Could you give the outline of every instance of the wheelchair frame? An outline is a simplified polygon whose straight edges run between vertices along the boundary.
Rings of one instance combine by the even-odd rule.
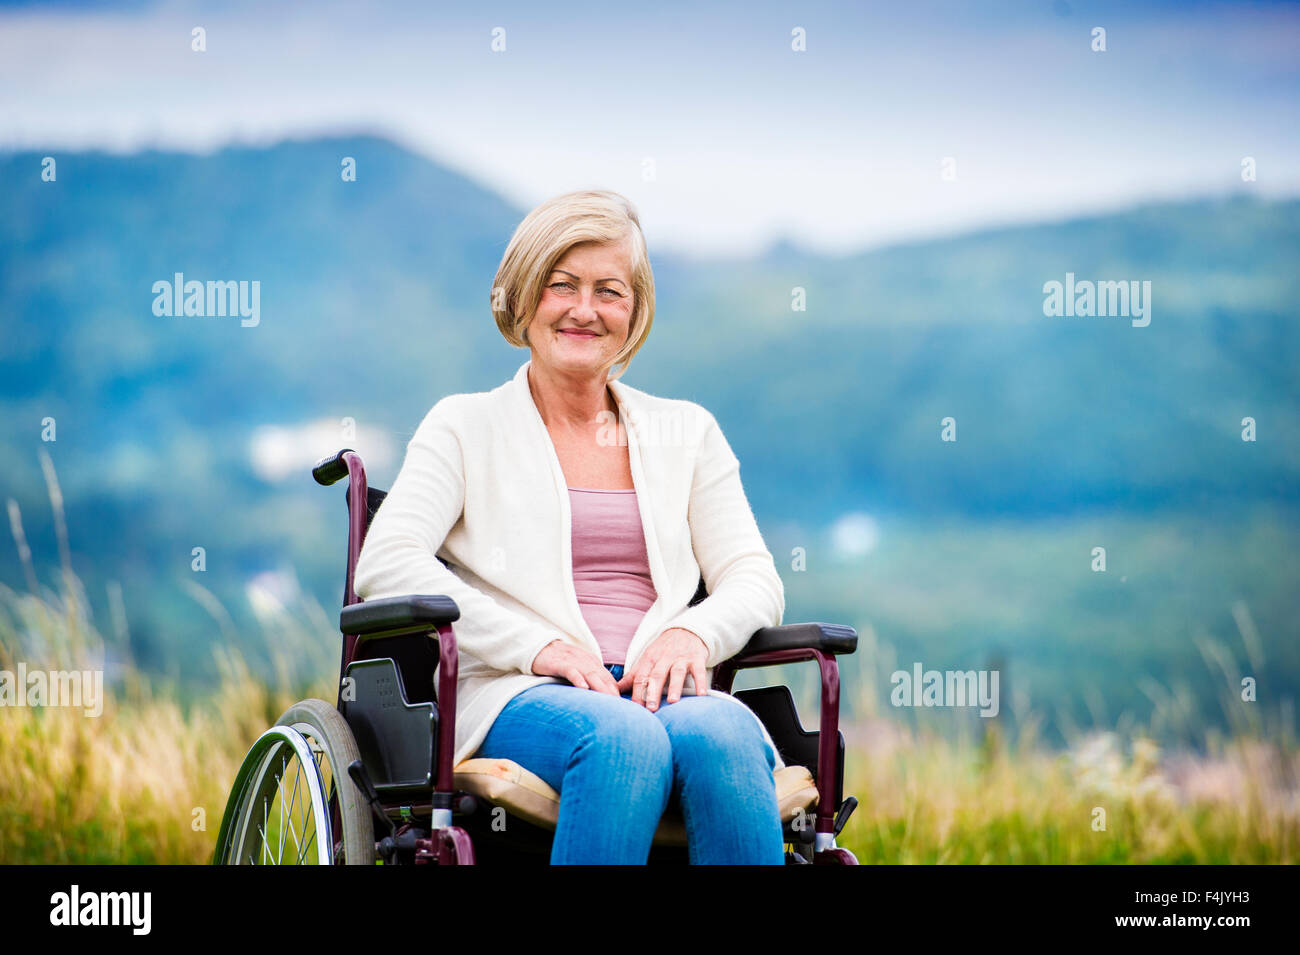
[[[440,595],[412,595],[361,601],[354,589],[355,567],[371,521],[387,492],[369,488],[362,459],[347,447],[315,464],[312,473],[317,483],[327,487],[347,476],[348,550],[340,629],[343,636],[337,706],[352,737],[339,753],[353,746],[360,756],[332,769],[338,785],[352,783],[370,808],[376,836],[375,853],[387,863],[466,864],[494,861],[546,863],[553,832],[508,812],[504,833],[486,820],[496,806],[456,787],[454,757],[458,648],[453,626],[460,613],[453,599]],[[811,827],[805,814],[784,825],[787,864],[858,864],[852,853],[834,842],[857,804],[855,796],[843,797],[844,737],[839,731],[839,670],[836,656],[856,651],[857,633],[851,626],[802,622],[758,630],[740,653],[714,668],[713,687],[729,693],[738,669],[812,660],[818,663],[821,685],[819,731],[803,730],[788,686],[780,685],[737,691],[734,695],[757,713],[787,764],[806,767],[814,777],[818,799]],[[687,862],[687,847],[655,842],[648,862]],[[251,757],[251,751],[228,805],[217,850],[221,855]],[[330,797],[326,839],[343,831],[338,795]],[[702,579],[691,605],[708,596]]]

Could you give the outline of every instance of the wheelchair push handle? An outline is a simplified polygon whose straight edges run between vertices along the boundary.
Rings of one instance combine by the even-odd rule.
[[[313,466],[312,474],[317,483],[324,486],[329,486],[348,475],[348,465],[343,459],[343,455],[350,452],[355,453],[352,448],[344,448],[333,455],[323,458]]]

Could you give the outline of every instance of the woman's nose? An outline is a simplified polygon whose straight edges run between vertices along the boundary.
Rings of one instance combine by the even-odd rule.
[[[575,319],[580,319],[586,321],[594,321],[597,316],[594,299],[589,293],[585,293],[580,298],[573,308],[573,315]]]

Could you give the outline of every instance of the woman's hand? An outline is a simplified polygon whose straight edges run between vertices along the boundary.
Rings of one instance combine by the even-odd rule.
[[[554,676],[568,680],[574,686],[606,693],[619,697],[621,693],[612,675],[597,656],[586,650],[557,639],[546,645],[533,661],[532,670],[535,675]]]
[[[697,695],[706,695],[705,664],[708,649],[699,635],[681,628],[670,628],[662,633],[639,657],[634,669],[625,671],[617,686],[620,693],[630,686],[633,690],[632,701],[644,705],[652,712],[657,710],[666,679],[668,702],[673,703],[679,700],[687,672],[691,674]]]

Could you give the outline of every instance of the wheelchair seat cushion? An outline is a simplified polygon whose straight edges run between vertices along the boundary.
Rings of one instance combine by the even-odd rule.
[[[558,822],[560,795],[542,779],[517,763],[508,759],[479,757],[465,760],[455,766],[454,787],[498,806],[534,825],[553,830]],[[797,816],[800,810],[810,814],[818,803],[818,793],[811,773],[807,767],[795,765],[778,768],[774,774],[779,811],[783,824],[787,824]],[[654,840],[656,844],[685,846],[687,839],[684,821],[678,812],[669,810],[661,821]]]

